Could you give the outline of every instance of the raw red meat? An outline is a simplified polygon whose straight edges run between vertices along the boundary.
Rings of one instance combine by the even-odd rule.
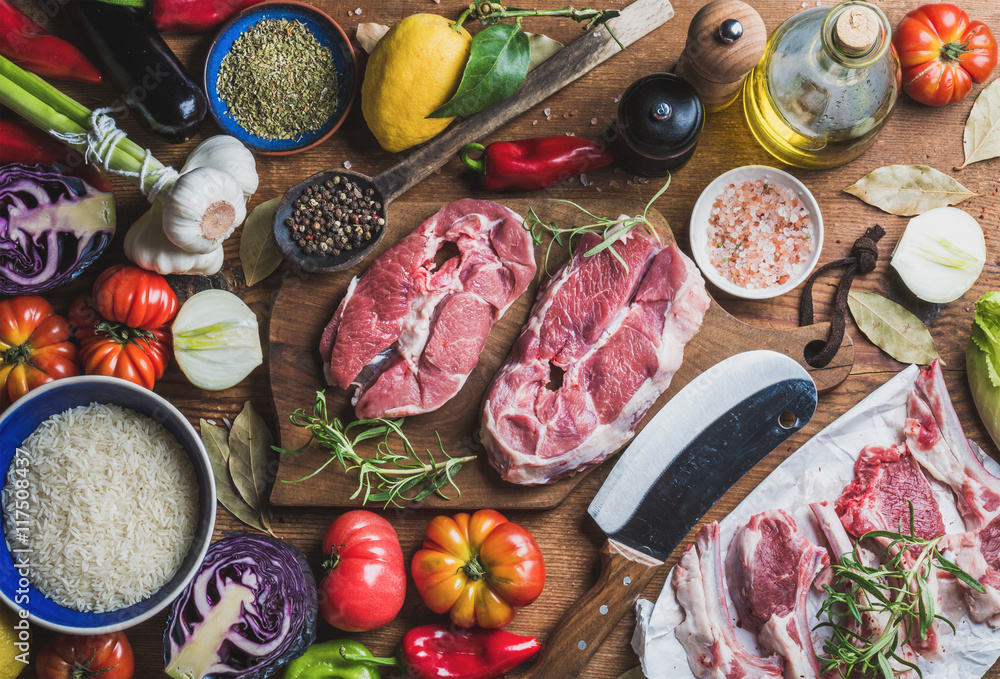
[[[675,635],[687,652],[689,666],[693,674],[700,679],[760,679],[781,677],[783,662],[778,656],[762,658],[749,652],[738,639],[732,625],[726,597],[722,566],[719,524],[713,522],[702,527],[697,535],[695,544],[688,547],[673,573],[672,582],[678,601],[685,610],[685,618],[675,629]]]
[[[352,403],[359,418],[406,416],[435,410],[457,394],[476,365],[491,327],[531,282],[536,271],[532,240],[522,226],[523,219],[508,208],[488,201],[465,199],[450,203],[374,261],[360,278],[354,279],[322,337],[320,351],[328,370],[328,381],[342,388],[357,387]],[[435,257],[446,243],[454,243],[458,252],[435,268]]]
[[[737,531],[729,547],[726,568],[732,598],[741,626],[757,634],[762,647],[785,657],[785,679],[820,679],[821,673],[810,635],[811,626],[807,616],[806,606],[810,585],[819,573],[830,564],[829,553],[798,533],[794,519],[782,510],[776,509],[752,516],[747,525]]]
[[[481,436],[492,463],[506,481],[523,484],[548,483],[604,460],[633,435],[635,426],[668,385],[683,359],[683,348],[699,328],[710,301],[697,268],[674,244],[663,246],[640,228],[634,228],[613,246],[628,268],[607,250],[586,258],[583,254],[600,241],[593,233],[582,238],[571,261],[541,287],[528,323],[484,396]]]
[[[987,525],[1000,514],[1000,480],[987,471],[973,451],[963,431],[946,389],[938,361],[936,359],[931,366],[921,371],[909,400],[905,431],[908,449],[924,469],[937,479],[950,487],[956,496],[966,529],[972,531]]]
[[[1000,516],[985,526],[979,529],[960,534],[947,536],[941,543],[941,548],[954,550],[956,554],[955,561],[957,565],[977,580],[987,589],[983,594],[963,586],[964,593],[972,618],[978,622],[986,621],[993,627],[1000,627]]]
[[[928,539],[944,534],[945,528],[941,513],[930,486],[916,462],[903,445],[893,447],[866,446],[861,452],[855,464],[855,479],[844,491],[836,503],[836,510],[847,532],[858,538],[869,531],[880,530],[906,533],[910,533],[909,502],[913,504],[916,537]]]

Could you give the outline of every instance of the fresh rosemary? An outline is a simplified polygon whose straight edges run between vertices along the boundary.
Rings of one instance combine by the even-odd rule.
[[[382,418],[358,420],[345,424],[338,418],[329,417],[324,391],[318,391],[311,412],[300,408],[290,414],[289,419],[293,425],[307,429],[310,433],[310,440],[299,449],[290,450],[274,447],[279,453],[292,455],[302,452],[315,442],[329,451],[329,458],[314,471],[298,479],[283,482],[294,483],[311,478],[322,471],[333,462],[338,462],[345,472],[358,471],[358,487],[350,499],[363,495],[363,503],[382,502],[386,508],[390,505],[401,506],[400,501],[418,502],[433,494],[447,500],[452,498],[445,492],[445,486],[451,486],[457,494],[462,493],[453,479],[464,463],[474,460],[477,456],[453,457],[446,452],[438,434],[438,446],[443,459],[438,459],[428,448],[425,461],[418,455],[402,429],[403,419],[391,420]],[[355,450],[360,442],[380,438],[375,457],[365,458]],[[397,436],[403,448],[403,453],[396,453],[390,447],[390,440]]]
[[[612,219],[595,215],[576,203],[565,199],[557,199],[552,203],[563,203],[573,206],[596,221],[592,223],[574,227],[560,227],[555,222],[545,223],[538,216],[534,208],[529,208],[527,217],[523,223],[523,228],[530,232],[535,244],[542,244],[544,234],[548,233],[551,237],[544,253],[543,268],[547,276],[552,276],[548,266],[553,244],[567,248],[572,256],[574,239],[586,233],[596,233],[602,236],[602,241],[585,252],[584,256],[589,257],[611,248],[611,254],[629,271],[627,264],[618,252],[611,246],[632,229],[641,224],[659,243],[660,235],[652,226],[647,217],[649,209],[656,200],[661,197],[670,185],[670,175],[666,182],[647,203],[642,214],[629,218]]]
[[[922,677],[920,669],[899,654],[900,639],[916,631],[923,640],[935,620],[940,620],[955,628],[952,622],[935,611],[935,594],[930,582],[934,568],[950,573],[967,586],[979,592],[986,591],[980,583],[941,554],[937,547],[943,536],[932,539],[919,538],[913,534],[913,508],[910,504],[910,532],[872,531],[862,536],[850,554],[844,554],[839,564],[832,565],[833,583],[822,586],[827,595],[817,616],[828,618],[816,628],[829,628],[833,634],[824,642],[824,654],[819,657],[823,675],[835,671],[844,679],[870,678],[893,679],[897,672],[913,670]],[[859,544],[869,538],[884,546],[881,564],[866,565],[860,553]],[[867,615],[886,622],[880,635],[874,639],[862,633],[863,619]]]

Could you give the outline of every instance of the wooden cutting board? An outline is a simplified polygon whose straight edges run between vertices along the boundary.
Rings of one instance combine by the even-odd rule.
[[[448,453],[458,457],[481,452],[477,461],[465,465],[455,479],[462,494],[449,501],[433,496],[421,501],[420,507],[446,506],[450,509],[509,508],[544,509],[558,505],[583,477],[583,473],[552,484],[532,487],[505,483],[489,464],[478,439],[480,404],[489,382],[505,359],[528,316],[542,273],[543,246],[535,248],[539,271],[534,282],[492,329],[477,366],[458,395],[437,411],[409,418],[403,427],[417,451],[437,450],[437,431]],[[280,424],[280,445],[287,449],[299,448],[309,440],[306,431],[290,423],[288,415],[298,408],[312,409],[316,392],[325,388],[330,415],[346,421],[354,420],[348,392],[326,385],[318,350],[320,336],[353,277],[361,274],[374,257],[353,268],[333,275],[288,271],[276,299],[269,325],[269,369],[272,393]],[[713,300],[698,334],[685,348],[684,361],[666,393],[655,403],[640,426],[678,390],[706,368],[735,353],[755,349],[771,349],[789,355],[809,369],[820,391],[832,388],[847,378],[853,365],[854,349],[848,336],[828,368],[813,370],[804,361],[804,349],[810,342],[826,339],[829,323],[787,330],[763,328],[745,324],[730,315]],[[361,506],[360,498],[350,499],[357,487],[357,475],[344,473],[336,462],[306,481],[290,482],[307,475],[330,458],[325,451],[314,446],[296,455],[282,455],[271,502],[280,506]],[[388,232],[376,251],[380,254],[438,210],[439,203],[395,203],[389,206]],[[543,221],[569,225],[583,224],[585,216],[570,206],[539,199],[531,201],[521,199],[502,202],[523,216],[533,206]],[[645,206],[635,200],[585,200],[581,205],[597,215],[639,214]],[[650,209],[650,220],[668,243],[674,237],[664,217]],[[569,255],[553,246],[549,267],[553,272]],[[373,455],[375,443],[365,442],[359,452]]]

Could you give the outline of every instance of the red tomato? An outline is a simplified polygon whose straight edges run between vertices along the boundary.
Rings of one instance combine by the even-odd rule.
[[[90,636],[77,636],[57,633],[43,644],[36,657],[36,667],[38,679],[132,679],[134,671],[134,659],[131,647],[124,633],[117,632],[109,634]]]
[[[0,301],[0,411],[32,389],[54,380],[79,374],[78,353],[75,345],[69,342],[70,329],[66,319],[55,314],[50,304],[40,296],[20,296]]]
[[[330,556],[323,566],[327,572],[320,585],[320,610],[326,622],[339,629],[351,632],[368,631],[389,623],[400,611],[404,601],[406,585],[406,571],[401,548],[395,531],[386,519],[366,510],[354,510],[341,515],[327,529],[323,542],[323,553]]]
[[[174,318],[178,308],[178,299],[162,275],[131,265],[119,264],[109,268],[100,275],[94,285],[93,294],[98,312],[107,320],[122,323],[132,328],[154,330],[159,328]]]
[[[961,100],[971,92],[972,83],[981,83],[988,79],[997,64],[998,56],[997,43],[989,27],[980,21],[970,21],[966,13],[954,4],[942,3],[924,5],[907,13],[899,24],[893,37],[893,43],[898,52],[902,71],[903,89],[914,99],[929,106],[941,106]]]

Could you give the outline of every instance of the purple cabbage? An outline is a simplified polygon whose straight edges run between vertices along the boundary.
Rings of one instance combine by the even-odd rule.
[[[176,679],[262,679],[274,675],[288,662],[302,654],[315,641],[318,606],[316,583],[305,557],[296,547],[265,535],[236,532],[211,545],[198,573],[171,607],[164,636],[165,672]]]
[[[113,195],[96,189],[77,177],[65,175],[50,167],[42,165],[0,164],[0,294],[11,295],[36,294],[63,284],[75,278],[101,254],[110,242],[115,231],[115,207]]]

